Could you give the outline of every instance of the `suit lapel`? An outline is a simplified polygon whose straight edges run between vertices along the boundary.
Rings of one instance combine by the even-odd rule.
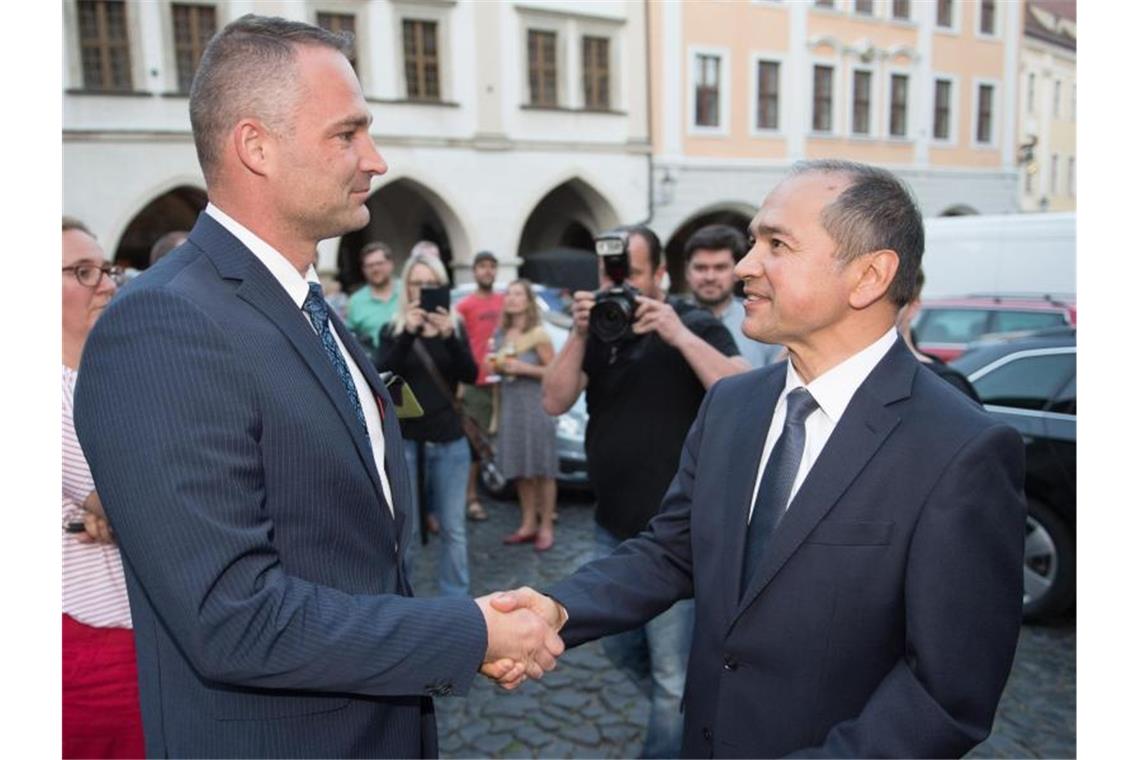
[[[734,435],[727,439],[732,441],[732,449],[728,452],[729,460],[728,473],[740,473],[740,477],[729,477],[725,501],[725,521],[724,525],[725,549],[720,556],[725,566],[724,573],[718,576],[726,579],[722,585],[725,598],[725,609],[734,610],[740,597],[740,579],[747,525],[756,476],[776,404],[786,380],[786,371],[775,370],[768,373],[758,382],[757,387],[737,416]]]
[[[380,499],[384,501],[383,492],[368,441],[356,417],[344,388],[309,321],[274,277],[247,248],[215,220],[203,212],[191,234],[191,238],[200,237],[199,245],[211,259],[223,277],[240,281],[235,294],[259,311],[276,326],[295,348],[335,407],[355,447]],[[383,509],[384,513],[390,517],[389,510]]]
[[[856,392],[824,448],[770,539],[754,576],[736,608],[733,624],[770,582],[816,526],[829,512],[889,436],[899,422],[899,415],[888,407],[892,402],[909,397],[916,363],[900,339],[869,375]]]

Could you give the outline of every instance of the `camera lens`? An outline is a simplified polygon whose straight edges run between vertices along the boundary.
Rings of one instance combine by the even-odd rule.
[[[625,335],[632,321],[633,305],[632,301],[624,297],[610,293],[605,293],[599,297],[590,315],[590,328],[596,337],[605,342],[615,342]]]

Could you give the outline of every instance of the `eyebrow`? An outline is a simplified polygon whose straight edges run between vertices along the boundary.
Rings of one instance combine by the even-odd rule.
[[[775,236],[787,238],[794,243],[798,243],[798,239],[787,229],[777,225],[755,224],[750,225],[749,230],[754,237],[764,237],[769,238]]]
[[[371,113],[361,114],[353,116],[347,117],[336,122],[330,127],[330,131],[334,133],[347,127],[358,128],[367,128],[371,125],[373,118]]]

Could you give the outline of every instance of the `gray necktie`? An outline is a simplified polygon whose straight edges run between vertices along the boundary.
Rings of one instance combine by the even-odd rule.
[[[805,441],[805,420],[819,405],[805,388],[799,387],[787,395],[787,412],[782,432],[772,451],[763,473],[747,530],[740,590],[742,597],[762,557],[765,545],[785,512],[802,457]]]

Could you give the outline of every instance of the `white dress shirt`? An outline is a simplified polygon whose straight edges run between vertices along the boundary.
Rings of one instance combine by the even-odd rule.
[[[309,282],[320,282],[314,267],[310,266],[305,277],[281,254],[259,237],[211,203],[206,206],[206,212],[248,248],[269,271],[301,310],[309,292]],[[375,397],[362,372],[346,349],[335,329],[330,325],[330,330],[338,348],[351,374],[363,411],[376,468],[379,474],[384,495],[390,510],[394,514],[391,489],[384,463],[385,451],[382,423]]]
[[[754,506],[761,478],[772,451],[783,429],[787,408],[787,395],[796,388],[805,387],[819,406],[805,419],[805,445],[799,468],[788,501],[789,506],[823,449],[855,393],[899,337],[893,325],[881,338],[818,377],[806,386],[789,360],[787,365],[785,386],[776,404],[753,488],[749,519]]]

